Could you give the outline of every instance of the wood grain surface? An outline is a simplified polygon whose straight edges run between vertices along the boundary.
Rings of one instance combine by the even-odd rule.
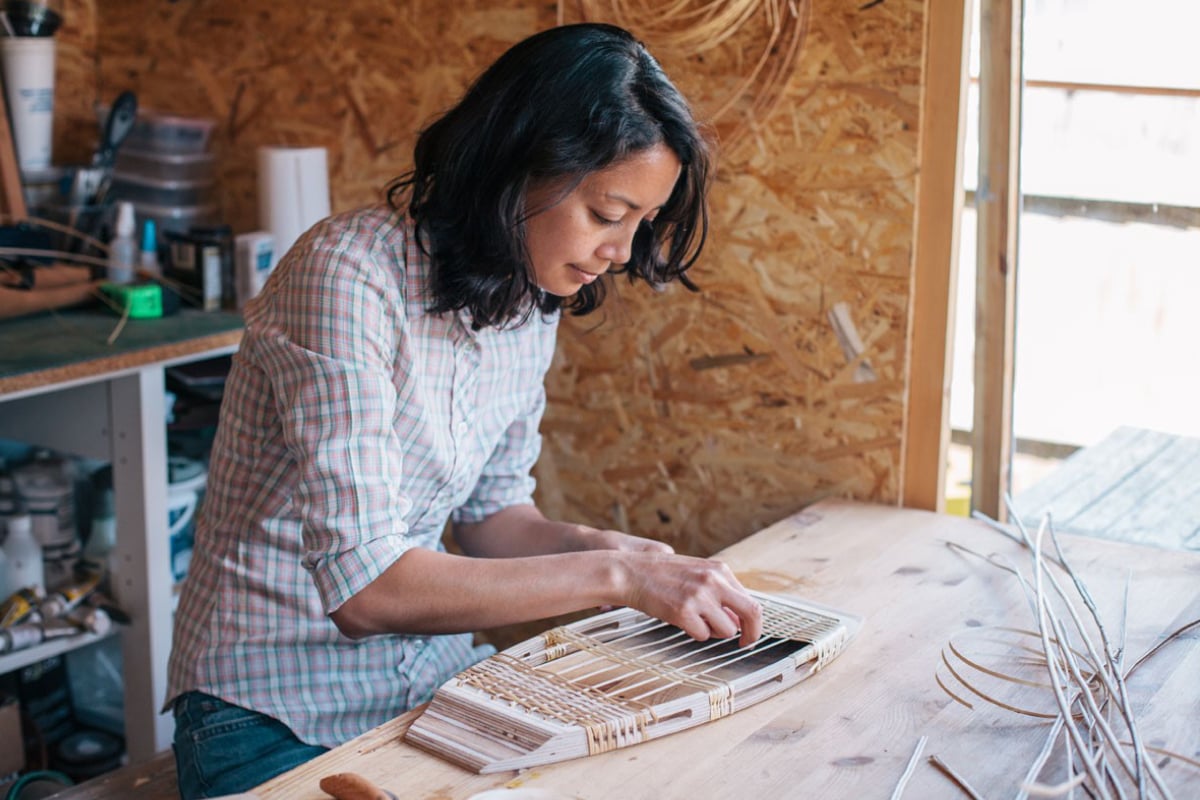
[[[403,798],[454,800],[499,787],[538,789],[540,797],[599,798],[849,797],[886,798],[892,793],[920,737],[928,737],[924,756],[935,755],[965,777],[984,797],[1012,797],[1048,732],[1047,723],[977,703],[972,709],[951,700],[934,680],[943,648],[950,639],[994,626],[1032,627],[1029,608],[1013,576],[946,545],[951,541],[984,554],[996,553],[1025,568],[1024,550],[982,523],[945,515],[841,501],[825,501],[780,522],[720,553],[750,587],[803,596],[866,617],[861,634],[828,669],[776,697],[714,723],[631,748],[518,773],[478,776],[406,745],[402,735],[418,711],[404,715],[254,790],[266,800],[317,800],[321,776],[354,770]],[[1093,594],[1107,625],[1117,629],[1126,576],[1131,575],[1127,645],[1131,661],[1150,648],[1163,634],[1200,615],[1200,555],[1078,537],[1066,537],[1067,556]],[[1193,758],[1200,748],[1200,649],[1194,632],[1167,645],[1131,679],[1130,690],[1146,743]],[[922,757],[903,795],[912,798],[960,798],[963,794]],[[1200,769],[1166,756],[1159,761],[1161,774],[1179,797],[1200,795]]]

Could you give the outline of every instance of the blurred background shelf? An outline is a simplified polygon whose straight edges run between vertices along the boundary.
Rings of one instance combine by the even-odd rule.
[[[115,626],[113,629],[103,634],[81,633],[75,636],[59,638],[34,646],[0,656],[0,676],[59,655],[120,635],[121,629]]]

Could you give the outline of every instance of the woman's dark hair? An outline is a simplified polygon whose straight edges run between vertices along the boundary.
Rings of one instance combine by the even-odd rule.
[[[601,24],[581,24],[551,28],[513,46],[476,80],[459,103],[420,132],[414,153],[414,168],[389,186],[389,201],[399,210],[406,206],[416,225],[419,245],[432,261],[433,312],[469,309],[476,327],[500,326],[526,318],[536,309],[550,314],[564,307],[578,316],[596,310],[603,300],[605,279],[585,286],[568,299],[539,291],[528,265],[524,221],[539,209],[526,208],[527,191],[534,182],[560,180],[571,189],[588,175],[662,142],[680,159],[683,169],[671,195],[653,223],[643,222],[634,237],[630,262],[610,270],[657,286],[676,279],[692,290],[697,289],[685,274],[698,257],[708,234],[706,199],[710,168],[709,150],[685,100],[642,44],[622,28]]]

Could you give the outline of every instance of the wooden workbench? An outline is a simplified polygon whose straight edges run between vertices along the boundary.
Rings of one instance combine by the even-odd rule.
[[[934,681],[942,651],[952,636],[987,626],[1032,627],[1031,615],[1014,578],[983,561],[946,547],[949,540],[984,553],[1002,553],[1024,566],[1028,560],[1019,547],[981,522],[917,511],[826,500],[721,552],[749,587],[803,596],[866,617],[858,638],[822,672],[778,696],[719,721],[632,748],[517,773],[477,776],[407,745],[402,737],[415,714],[406,714],[254,790],[263,800],[325,800],[317,784],[322,776],[341,771],[358,771],[406,800],[458,800],[492,788],[523,788],[508,797],[573,798],[582,800],[624,798],[887,798],[892,794],[921,736],[928,737],[924,755],[938,755],[985,797],[1012,797],[1046,737],[1047,723],[977,703],[973,710],[951,700]],[[1066,543],[1068,556],[1091,590],[1111,628],[1117,629],[1126,570],[1132,570],[1128,624],[1129,659],[1140,656],[1164,634],[1200,616],[1200,555],[1071,536]],[[1162,649],[1129,683],[1146,743],[1194,758],[1200,747],[1200,651],[1196,629]],[[965,795],[922,757],[904,792],[908,798],[959,798]],[[1160,770],[1178,796],[1200,796],[1200,769],[1166,757]]]
[[[6,399],[58,390],[126,374],[147,366],[154,367],[194,360],[212,353],[225,353],[234,350],[241,339],[242,321],[237,314],[188,310],[161,319],[129,320],[109,342],[118,325],[118,317],[104,309],[76,309],[0,321],[0,398]]]

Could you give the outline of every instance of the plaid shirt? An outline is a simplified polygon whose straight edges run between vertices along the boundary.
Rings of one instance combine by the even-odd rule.
[[[538,426],[545,403],[543,380],[553,354],[557,320],[535,316],[519,328],[471,331],[467,314],[430,314],[429,262],[415,244],[411,220],[383,205],[326,220],[306,233],[275,270],[261,294],[245,309],[246,332],[229,374],[193,556],[176,615],[167,704],[184,691],[199,690],[279,719],[306,743],[335,746],[428,699],[439,684],[487,653],[473,648],[470,635],[422,636],[382,635],[355,641],[341,635],[328,616],[412,547],[439,549],[447,518],[472,523],[513,504],[531,503],[534,481],[530,474],[540,449]]]

